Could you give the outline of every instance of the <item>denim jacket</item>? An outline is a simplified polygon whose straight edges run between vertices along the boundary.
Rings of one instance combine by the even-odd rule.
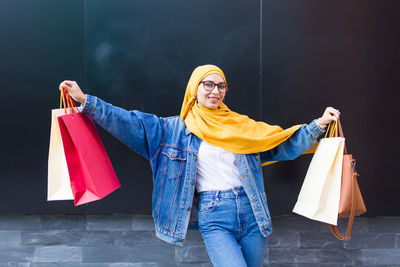
[[[195,189],[196,179],[196,166],[199,148],[201,140],[187,129],[183,120],[178,116],[162,118],[155,115],[137,111],[128,111],[105,102],[94,96],[88,95],[83,107],[82,112],[90,115],[94,121],[129,147],[150,161],[150,165],[153,173],[152,212],[155,224],[155,231],[158,238],[170,243],[182,246],[189,224],[190,218],[195,226],[197,210]],[[235,159],[245,191],[249,198],[259,229],[264,236],[268,236],[272,232],[271,221],[264,186],[261,163],[269,161],[292,160],[311,148],[323,131],[313,122],[302,127],[287,140],[273,149],[261,153],[247,154],[235,154]]]

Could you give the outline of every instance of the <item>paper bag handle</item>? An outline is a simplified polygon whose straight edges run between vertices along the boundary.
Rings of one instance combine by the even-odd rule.
[[[60,92],[60,109],[63,108],[64,108],[65,114],[67,114],[67,107],[72,109],[73,114],[75,112],[74,107],[79,113],[80,111],[75,104],[68,91],[65,92],[65,90],[62,86]]]
[[[326,131],[324,138],[338,137],[336,136],[338,136],[337,121],[338,120],[333,120],[335,121],[330,122]]]
[[[344,137],[343,130],[339,119],[333,121],[329,124],[325,134],[324,138],[339,137],[345,138]],[[346,155],[348,154],[346,144],[345,142],[344,147],[344,155]]]

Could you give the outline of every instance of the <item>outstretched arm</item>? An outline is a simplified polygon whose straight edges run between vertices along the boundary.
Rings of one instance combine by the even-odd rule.
[[[312,148],[315,143],[320,135],[324,132],[326,125],[340,116],[340,112],[332,107],[328,107],[320,118],[313,120],[310,124],[303,126],[297,131],[287,140],[276,147],[270,150],[260,153],[261,163],[263,166],[266,162],[288,160],[292,160],[296,158],[307,151]]]
[[[73,99],[83,104],[82,112],[91,116],[95,122],[122,142],[132,149],[146,158],[150,160],[157,150],[161,140],[163,128],[163,120],[155,115],[142,112],[136,110],[130,111],[114,106],[94,96],[84,94],[77,83],[73,81],[64,81],[60,86],[67,90]]]

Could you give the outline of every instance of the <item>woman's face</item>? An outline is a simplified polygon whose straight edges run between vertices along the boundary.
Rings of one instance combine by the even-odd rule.
[[[205,77],[200,83],[198,87],[197,94],[197,99],[199,104],[209,109],[213,110],[217,110],[220,104],[224,98],[226,93],[226,91],[221,93],[218,89],[218,84],[225,84],[225,82],[223,78],[218,74],[210,74]],[[214,83],[215,84],[214,88],[210,91],[207,91],[206,88],[210,89],[212,86],[210,87],[211,82],[206,84],[203,82],[210,82],[210,81]]]

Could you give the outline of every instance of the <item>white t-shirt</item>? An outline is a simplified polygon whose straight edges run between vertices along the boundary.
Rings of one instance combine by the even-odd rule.
[[[238,168],[235,162],[235,157],[233,153],[225,151],[224,149],[214,146],[202,140],[199,149],[197,166],[196,189],[198,192],[214,190],[225,190],[244,185],[240,180],[240,176]]]

